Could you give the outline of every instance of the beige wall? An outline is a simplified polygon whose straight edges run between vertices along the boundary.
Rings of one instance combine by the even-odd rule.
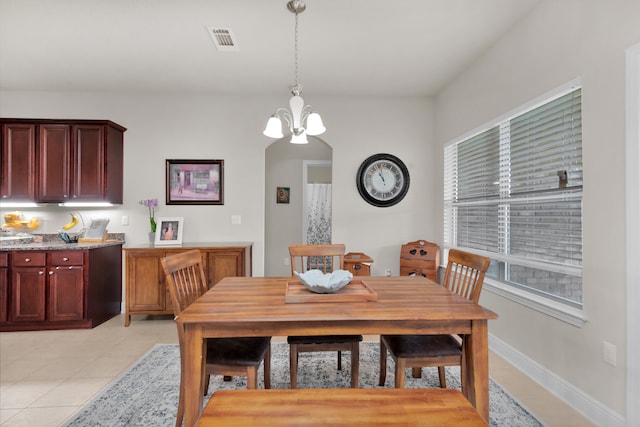
[[[583,261],[584,311],[588,320],[582,328],[574,327],[488,292],[483,293],[481,303],[499,314],[500,318],[489,326],[492,333],[575,387],[622,417],[625,413],[626,344],[625,313],[625,162],[625,50],[640,41],[640,2],[620,0],[550,0],[543,2],[507,36],[475,63],[437,98],[437,143],[441,145],[576,77],[581,77],[583,85],[584,227],[584,257]],[[617,345],[617,368],[603,363],[603,340]],[[436,179],[441,182],[442,170],[439,162]]]

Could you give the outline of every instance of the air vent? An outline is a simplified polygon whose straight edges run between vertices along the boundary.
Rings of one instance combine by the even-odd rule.
[[[231,29],[218,28],[210,26],[207,27],[208,32],[214,43],[218,51],[239,51],[239,47],[237,45],[235,41],[235,37]]]

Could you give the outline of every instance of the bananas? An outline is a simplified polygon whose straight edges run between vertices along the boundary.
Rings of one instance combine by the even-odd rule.
[[[69,222],[62,227],[65,230],[69,230],[76,226],[77,225],[79,221],[78,217],[72,213],[70,214],[72,218],[70,222]]]

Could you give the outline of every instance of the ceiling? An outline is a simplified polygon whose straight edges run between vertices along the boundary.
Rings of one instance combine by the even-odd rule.
[[[145,92],[166,92],[204,94],[268,94],[288,92],[294,81],[294,16],[286,7],[285,0],[0,0],[0,90]],[[307,8],[299,17],[299,80],[306,94],[370,96],[432,96],[480,56],[534,8],[538,0],[306,0]],[[238,49],[230,52],[218,51],[208,33],[207,26],[231,30]]]

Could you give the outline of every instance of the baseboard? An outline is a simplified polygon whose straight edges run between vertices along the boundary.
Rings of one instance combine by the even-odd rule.
[[[622,427],[626,426],[624,418],[601,403],[536,362],[498,338],[489,333],[489,349],[515,367],[527,376],[595,424],[604,427]]]

